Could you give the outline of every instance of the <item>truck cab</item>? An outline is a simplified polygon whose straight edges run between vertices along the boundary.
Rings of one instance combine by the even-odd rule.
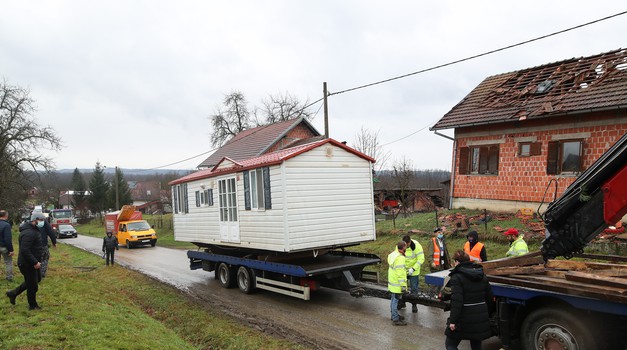
[[[148,245],[155,247],[157,240],[157,236],[155,231],[146,220],[143,220],[141,212],[135,210],[134,206],[124,205],[122,210],[106,214],[105,219],[106,232],[111,231],[115,235],[120,245],[125,245],[129,250],[135,246]]]

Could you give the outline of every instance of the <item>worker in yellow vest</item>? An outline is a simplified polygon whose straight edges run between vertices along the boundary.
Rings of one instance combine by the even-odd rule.
[[[446,229],[443,225],[443,227],[437,227],[434,231],[434,235],[431,240],[431,271],[434,272],[452,268],[450,261],[449,255],[445,240],[444,233]]]
[[[405,266],[406,260],[405,255],[406,243],[403,241],[398,242],[394,251],[388,255],[387,261],[389,266],[388,273],[388,290],[390,291],[391,299],[391,318],[395,326],[403,326],[407,324],[404,320],[403,317],[398,314],[398,302],[402,297],[402,293],[407,290],[407,272]]]
[[[405,235],[402,240],[407,244],[405,254],[406,262],[405,262],[407,273],[407,277],[409,284],[411,294],[418,295],[420,291],[419,288],[419,279],[421,266],[425,260],[423,248],[419,242],[412,239],[409,235]],[[417,308],[416,304],[412,304],[412,313],[417,313]]]
[[[511,228],[504,232],[504,233],[508,238],[510,242],[510,248],[506,254],[506,256],[511,257],[520,256],[529,253],[528,247],[524,239],[524,234],[519,233],[518,229]]]
[[[483,243],[479,242],[478,235],[477,231],[472,230],[467,235],[467,241],[464,246],[464,250],[469,256],[471,261],[477,263],[487,261],[487,255],[485,247]]]

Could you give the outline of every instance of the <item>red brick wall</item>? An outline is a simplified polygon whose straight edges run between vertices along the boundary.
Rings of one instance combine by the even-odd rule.
[[[515,133],[522,129],[520,124],[513,128],[511,124],[508,129],[503,128],[500,136],[495,127],[465,131],[477,136],[483,132],[491,131],[491,136],[478,136],[462,137],[462,132],[458,138],[454,174],[454,191],[453,196],[457,198],[492,199],[514,201],[541,202],[545,191],[551,179],[556,179],[558,184],[557,197],[575,180],[576,176],[572,175],[546,175],[548,142],[552,140],[552,135],[580,133],[589,133],[590,137],[584,140],[583,151],[583,165],[585,170],[616,141],[627,132],[627,123],[612,124],[599,126],[592,126],[590,122],[582,123],[579,118],[576,122],[570,123],[571,127],[558,130],[539,130]],[[499,156],[498,175],[459,175],[459,148],[467,146],[469,141],[494,140],[504,136],[505,142],[499,145]],[[535,136],[542,145],[541,154],[536,156],[522,157],[516,157],[518,144],[514,138]],[[552,201],[555,190],[554,183],[547,191],[547,196],[543,201],[548,202]],[[536,122],[535,129],[549,129],[551,124],[545,122]],[[578,124],[586,126],[575,126]]]
[[[291,130],[280,140],[267,151],[267,153],[282,149],[287,145],[291,144],[295,141],[302,139],[310,138],[316,136],[310,129],[301,123]]]

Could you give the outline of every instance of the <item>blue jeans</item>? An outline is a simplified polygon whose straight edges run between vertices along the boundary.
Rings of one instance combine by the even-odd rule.
[[[397,321],[400,319],[399,314],[397,308],[400,298],[401,300],[402,294],[392,293],[391,294],[391,317],[392,321]]]
[[[419,276],[408,276],[408,278],[410,286],[410,292],[412,295],[416,295],[420,292],[419,287]]]

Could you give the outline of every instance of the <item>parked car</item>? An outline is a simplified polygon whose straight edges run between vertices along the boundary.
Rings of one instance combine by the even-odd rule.
[[[57,234],[57,238],[66,237],[72,237],[76,238],[77,236],[77,232],[74,226],[66,224],[60,224],[58,227]]]

